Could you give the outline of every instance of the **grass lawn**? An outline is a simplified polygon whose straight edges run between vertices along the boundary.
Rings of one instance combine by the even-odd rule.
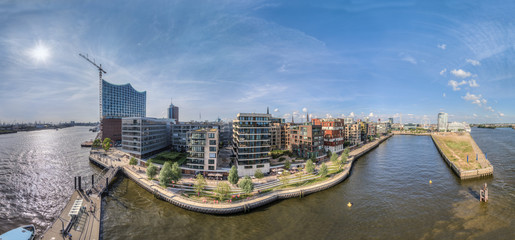
[[[179,165],[182,165],[186,160],[188,154],[186,153],[174,152],[168,151],[164,151],[166,152],[162,152],[152,158],[152,162],[160,164],[164,164],[166,161],[177,162],[178,162]]]
[[[441,149],[448,158],[451,161],[459,167],[465,170],[470,170],[478,168],[479,163],[476,160],[476,153],[475,153],[471,143],[471,138],[469,134],[457,135],[453,134],[443,135],[435,135],[435,137],[441,144]],[[467,162],[467,155],[469,160],[467,164]]]

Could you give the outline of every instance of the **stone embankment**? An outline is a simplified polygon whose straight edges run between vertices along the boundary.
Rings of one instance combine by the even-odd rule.
[[[268,193],[261,194],[254,198],[249,200],[245,200],[232,203],[226,203],[212,204],[194,201],[190,199],[162,188],[161,187],[138,174],[133,168],[127,165],[120,165],[123,173],[129,178],[135,182],[140,186],[151,193],[157,198],[168,202],[185,209],[201,213],[221,215],[249,212],[252,209],[266,205],[278,200],[297,197],[303,197],[307,195],[333,187],[344,180],[348,177],[354,162],[360,157],[376,147],[393,135],[391,134],[370,143],[366,144],[359,148],[351,152],[343,171],[322,182],[307,186],[281,190],[275,190]],[[91,154],[89,160],[95,163],[104,165],[97,155]],[[114,164],[117,165],[120,163],[115,161]]]
[[[467,133],[463,133],[459,134],[459,138],[465,138],[467,145],[460,147],[463,149],[470,148],[470,156],[468,153],[466,159],[462,154],[458,154],[451,149],[444,141],[454,141],[455,144],[458,141],[448,137],[458,134],[454,133],[435,133],[430,135],[434,143],[440,154],[444,160],[461,180],[470,179],[483,177],[493,175],[493,167],[471,136]],[[471,163],[469,164],[468,158],[477,165],[471,167]]]

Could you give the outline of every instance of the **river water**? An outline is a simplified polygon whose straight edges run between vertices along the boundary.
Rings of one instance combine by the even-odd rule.
[[[103,233],[104,239],[359,239],[515,239],[515,147],[515,131],[511,129],[472,129],[472,135],[494,167],[494,176],[478,180],[460,181],[440,157],[430,138],[426,136],[394,136],[357,161],[349,178],[333,188],[299,199],[288,199],[254,210],[250,213],[230,216],[214,216],[187,211],[157,199],[128,179],[121,177],[115,183],[110,196],[106,197]],[[53,135],[62,134],[70,139],[78,139],[76,144],[48,137],[44,131],[8,136],[12,140],[5,140],[6,136],[0,136],[1,156],[0,170],[1,190],[0,232],[22,223],[33,222],[40,226],[47,226],[59,212],[73,187],[73,174],[90,174],[99,170],[88,162],[87,152],[75,146],[81,141],[93,137],[85,128],[75,128],[46,133]],[[30,146],[38,146],[59,141],[64,142],[71,150],[48,153],[43,159],[19,143],[44,141]],[[484,182],[488,183],[490,195],[488,203],[478,203],[479,188]],[[354,203],[352,207],[345,206],[349,202]]]
[[[57,130],[43,130],[0,135],[0,234],[21,225],[32,224],[36,226],[39,235],[51,225],[64,207],[74,189],[74,177],[79,175],[86,177],[101,170],[88,162],[89,149],[80,147],[81,142],[94,138],[96,134],[88,131],[89,127],[74,127]]]

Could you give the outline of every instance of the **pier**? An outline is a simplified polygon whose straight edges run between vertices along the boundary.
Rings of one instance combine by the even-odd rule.
[[[102,197],[107,190],[121,167],[112,167],[100,162],[96,164],[105,169],[96,180],[93,175],[90,183],[91,187],[87,189],[82,189],[82,177],[75,177],[75,189],[65,207],[50,228],[46,230],[41,239],[49,240],[68,239],[89,239],[93,240],[100,239],[100,236],[102,227],[101,223],[102,211]]]
[[[446,163],[447,163],[460,179],[470,179],[483,177],[493,175],[493,167],[487,159],[487,155],[482,152],[469,133],[433,133],[431,136],[434,143],[440,154]]]

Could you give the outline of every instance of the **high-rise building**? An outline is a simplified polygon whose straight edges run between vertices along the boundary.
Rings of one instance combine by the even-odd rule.
[[[437,131],[442,132],[443,132],[447,131],[448,125],[448,114],[443,112],[439,112],[441,113],[438,113],[438,122]]]
[[[101,92],[101,99],[100,112],[102,113],[101,118],[101,128],[102,138],[109,138],[116,142],[121,140],[121,130],[122,118],[129,117],[146,117],[146,92],[140,92],[135,90],[130,84],[118,85],[110,83],[102,79]]]
[[[394,123],[394,119],[393,118],[389,118],[388,120],[389,124],[393,124]]]
[[[170,144],[169,138],[171,127],[171,119],[163,119],[140,117],[122,118],[122,150],[138,158],[146,158],[158,153],[168,148]]]
[[[246,175],[250,176],[254,175],[255,171],[259,169],[264,173],[268,173],[270,169],[270,152],[271,148],[270,141],[270,114],[250,113],[239,113],[233,123],[233,144],[237,162],[238,173],[241,177]]]
[[[168,108],[167,112],[169,120],[170,119],[175,119],[176,122],[179,122],[179,107],[174,105],[172,102]]]
[[[204,171],[215,170],[217,169],[217,162],[219,150],[219,130],[215,128],[211,128],[209,129],[199,129],[192,131],[188,132],[188,151],[189,155],[186,162],[186,167],[195,170],[200,170]]]

